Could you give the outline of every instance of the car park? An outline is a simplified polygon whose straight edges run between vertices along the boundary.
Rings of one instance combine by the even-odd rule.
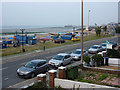
[[[106,43],[101,43],[103,44],[100,44],[102,48],[103,51],[106,50]]]
[[[101,51],[102,51],[102,47],[99,45],[93,45],[92,48],[91,46],[89,50],[88,48],[88,52],[92,54],[95,54]]]
[[[60,66],[66,65],[67,64],[72,63],[72,56],[71,58],[70,54],[64,53],[60,53],[55,56],[50,60],[49,59],[48,65],[49,63],[49,68],[56,68]]]
[[[80,60],[81,56],[81,49],[76,49],[75,51],[71,53],[71,57],[75,60]],[[88,52],[85,50],[83,50],[83,57],[88,55]]]
[[[27,63],[23,66],[19,68],[18,67],[17,74],[19,76],[25,78],[32,78],[36,76],[38,74],[44,72],[48,69],[48,62],[47,64],[46,60],[36,59],[38,60],[33,60]]]

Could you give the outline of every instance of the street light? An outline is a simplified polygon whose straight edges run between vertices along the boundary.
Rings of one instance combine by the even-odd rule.
[[[83,66],[83,0],[82,0],[81,7],[82,11],[81,9],[81,30],[82,28],[81,32],[82,36],[81,34],[81,66]]]
[[[22,32],[22,51],[25,52],[23,40],[23,36],[25,29],[20,29]]]
[[[91,11],[92,10],[88,10],[88,31],[89,29],[89,14]]]

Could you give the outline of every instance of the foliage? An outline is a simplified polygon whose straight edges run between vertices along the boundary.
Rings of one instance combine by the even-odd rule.
[[[105,32],[106,35],[107,27],[107,26],[104,26],[103,29]]]
[[[90,57],[88,56],[85,56],[83,59],[88,65],[90,61]]]
[[[114,58],[119,58],[120,56],[120,54],[118,50],[110,49],[108,49],[107,52],[107,57]]]
[[[96,54],[92,56],[92,59],[96,64],[98,66],[101,64],[104,59],[101,55],[97,54]]]
[[[100,37],[101,31],[101,26],[100,26],[95,29],[96,33],[96,35]]]
[[[108,76],[108,74],[104,74],[100,76],[98,80],[102,81],[103,80],[107,78]]]
[[[120,33],[120,26],[119,26],[115,28],[116,32],[116,33]]]

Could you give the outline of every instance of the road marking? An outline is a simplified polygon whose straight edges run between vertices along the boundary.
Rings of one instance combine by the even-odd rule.
[[[6,68],[1,68],[0,70],[4,70],[8,68],[9,67],[4,67]]]
[[[8,80],[8,78],[3,79],[6,80]]]

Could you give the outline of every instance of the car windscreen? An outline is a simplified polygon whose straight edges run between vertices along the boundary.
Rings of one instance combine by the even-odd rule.
[[[75,51],[72,53],[77,54],[81,54],[81,51]]]
[[[65,56],[57,55],[54,57],[53,58],[53,59],[58,60],[62,60],[64,57]]]
[[[106,46],[106,44],[102,44],[102,46]]]
[[[38,64],[33,62],[29,62],[24,66],[30,68],[35,68],[37,65]]]
[[[94,49],[98,49],[98,47],[96,46],[91,47]]]

